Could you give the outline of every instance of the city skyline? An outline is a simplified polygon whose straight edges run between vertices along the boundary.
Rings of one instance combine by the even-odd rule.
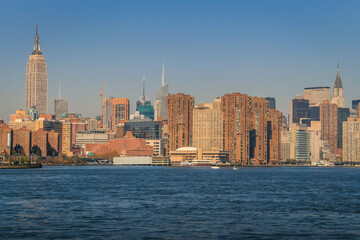
[[[219,97],[227,93],[238,92],[261,97],[276,97],[277,106],[286,116],[289,111],[289,101],[306,87],[327,86],[332,88],[336,77],[336,67],[339,60],[346,106],[350,107],[351,100],[360,98],[356,91],[359,86],[357,79],[360,73],[357,69],[360,60],[357,56],[359,51],[355,44],[360,35],[353,33],[360,18],[354,14],[360,5],[356,2],[348,2],[338,7],[338,1],[294,2],[294,3],[255,1],[228,2],[224,5],[217,1],[205,2],[163,3],[160,9],[156,9],[161,2],[136,4],[126,1],[120,3],[114,2],[100,8],[100,12],[93,15],[99,4],[94,2],[87,3],[79,2],[70,7],[65,4],[47,3],[35,17],[32,10],[34,6],[25,2],[21,5],[10,1],[0,3],[0,19],[7,23],[0,28],[6,37],[1,40],[3,46],[7,46],[0,61],[0,79],[6,87],[2,88],[0,99],[1,117],[7,121],[10,114],[21,108],[25,109],[24,102],[26,57],[30,54],[33,44],[35,20],[39,15],[39,31],[42,41],[42,48],[48,67],[48,107],[52,98],[57,95],[59,81],[63,82],[63,96],[69,100],[69,111],[81,113],[88,117],[100,115],[100,99],[98,92],[108,79],[109,85],[104,95],[119,98],[129,98],[132,112],[136,101],[142,90],[138,83],[144,73],[147,77],[147,90],[149,98],[154,104],[157,90],[161,87],[161,65],[164,60],[166,67],[166,81],[170,86],[170,93],[184,93],[194,96],[196,103],[212,102],[215,97]],[[123,12],[136,9],[140,10],[118,16],[116,10]],[[53,12],[66,13],[65,17],[51,16]],[[164,18],[160,19],[157,14],[163,10]],[[337,17],[330,17],[336,9]],[[201,19],[196,13],[201,10]],[[281,22],[288,19],[289,23]],[[319,9],[323,10],[319,16]],[[139,17],[138,21],[131,21]]]

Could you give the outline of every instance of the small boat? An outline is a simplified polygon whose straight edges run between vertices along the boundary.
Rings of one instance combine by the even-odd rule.
[[[221,167],[215,166],[210,167],[213,169],[219,169]]]
[[[233,170],[237,170],[239,169],[235,166],[234,165]]]

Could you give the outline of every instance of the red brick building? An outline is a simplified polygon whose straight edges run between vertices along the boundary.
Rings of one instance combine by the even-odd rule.
[[[128,156],[153,156],[153,147],[149,146],[146,146],[146,140],[136,138],[133,136],[131,131],[126,133],[125,138],[116,138],[107,142],[109,143],[95,143],[85,144],[85,152],[91,152],[96,155],[100,155],[109,153],[113,152],[117,152],[118,155],[122,154]]]
[[[56,130],[50,130],[52,131],[48,132],[48,143],[50,147],[54,148],[55,151],[59,153],[60,143],[60,134],[56,132],[54,131]]]
[[[335,154],[337,149],[338,144],[337,139],[338,141],[338,106],[335,104],[331,104],[330,101],[324,101],[320,106],[320,118],[322,135],[322,140],[328,142],[330,150],[330,152]]]
[[[14,130],[13,133],[13,147],[15,147],[18,143],[24,150],[25,155],[29,156],[32,144],[31,146],[31,130],[29,130],[25,128],[20,128],[22,129]]]
[[[282,121],[283,117],[282,113],[280,111],[272,109],[268,109],[268,125],[267,129],[268,133],[268,164],[276,165],[280,164],[281,142]]]
[[[41,151],[41,156],[45,156],[44,157],[48,154],[47,153],[48,133],[42,129],[41,129],[37,131],[33,131],[31,135],[32,140],[31,143],[31,147],[35,146],[35,145],[39,147]]]
[[[221,98],[223,121],[224,123],[223,128],[224,130],[223,149],[230,152],[229,157],[230,161],[237,164],[247,165],[252,164],[259,165],[257,164],[265,165],[270,163],[275,164],[279,163],[280,155],[280,138],[281,120],[279,120],[281,113],[275,110],[273,111],[269,111],[267,99],[256,97],[250,97],[246,94],[236,93],[227,94]],[[275,130],[274,136],[268,127],[268,126]]]
[[[11,153],[11,149],[8,148],[8,135],[9,133],[11,137],[13,132],[12,130],[8,125],[4,124],[0,124],[0,154],[4,154],[5,153],[9,154]]]
[[[181,93],[173,94],[167,97],[168,123],[168,133],[169,151],[174,151],[181,147],[186,147],[192,145],[192,137],[193,115],[194,101],[194,97]]]

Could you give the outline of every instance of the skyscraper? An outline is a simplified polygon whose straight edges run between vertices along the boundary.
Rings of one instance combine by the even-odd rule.
[[[276,109],[276,101],[274,97],[268,97],[264,98],[269,102],[269,109]]]
[[[331,103],[335,104],[339,107],[341,108],[345,108],[345,102],[343,94],[343,87],[342,82],[340,77],[339,66],[338,64],[337,72],[337,76],[334,84],[333,95],[331,101]]]
[[[58,119],[62,118],[62,114],[64,114],[68,113],[68,100],[64,99],[53,99],[52,102],[52,115],[55,115],[56,119]]]
[[[310,100],[297,97],[297,98],[291,100],[290,103],[290,116],[289,123],[300,123],[300,118],[309,118],[309,101]]]
[[[39,110],[39,114],[42,115],[47,114],[47,65],[44,60],[44,56],[40,50],[40,46],[38,32],[38,26],[36,23],[36,33],[34,47],[33,51],[29,58],[29,62],[27,63],[26,80],[26,85],[25,108],[27,112],[32,106],[36,106]]]
[[[192,146],[192,137],[193,115],[194,99],[192,96],[183,94],[182,92],[177,94],[173,94],[167,97],[168,122],[169,146],[169,151],[174,151],[181,147],[185,147]]]
[[[162,120],[167,120],[168,118],[167,106],[166,101],[167,96],[169,96],[169,85],[167,84],[165,84],[164,77],[164,64],[163,62],[162,71],[162,85],[160,89],[158,90],[156,98],[156,104],[160,106],[161,111],[156,112],[155,115],[158,117],[162,117]],[[160,108],[155,108],[155,110],[158,109]]]
[[[154,120],[154,108],[151,104],[151,101],[148,100],[145,93],[145,75],[143,75],[143,94],[140,98],[140,101],[137,101],[136,104],[136,111],[138,111],[140,115],[144,115],[147,118]]]
[[[68,100],[66,99],[61,99],[61,92],[60,81],[59,83],[59,98],[57,99],[53,99],[52,102],[52,115],[55,115],[56,119],[58,119],[62,118],[62,114],[64,114],[68,113]]]
[[[223,127],[223,134],[224,138],[223,142],[225,151],[229,151],[229,160],[234,163],[245,165],[254,164],[270,164],[269,159],[273,165],[279,163],[280,153],[280,140],[281,136],[280,131],[282,123],[282,115],[280,112],[273,110],[269,111],[268,106],[268,102],[266,99],[257,97],[249,97],[247,94],[235,93],[223,95],[221,99],[224,126]],[[273,140],[269,143],[269,138]],[[269,152],[269,148],[273,149]]]
[[[331,102],[329,101],[324,101],[320,106],[320,116],[322,135],[322,140],[328,142],[331,154],[332,153],[336,153],[336,151],[338,147],[338,108],[336,104],[329,103]]]

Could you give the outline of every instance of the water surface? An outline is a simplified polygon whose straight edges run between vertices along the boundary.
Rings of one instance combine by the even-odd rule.
[[[72,167],[45,167],[41,169],[7,170],[0,170],[0,239],[237,239],[241,238],[262,239],[353,239],[360,238],[360,168],[302,168],[298,167],[260,168],[241,168],[236,172],[231,169],[190,168],[141,167],[92,166]]]

